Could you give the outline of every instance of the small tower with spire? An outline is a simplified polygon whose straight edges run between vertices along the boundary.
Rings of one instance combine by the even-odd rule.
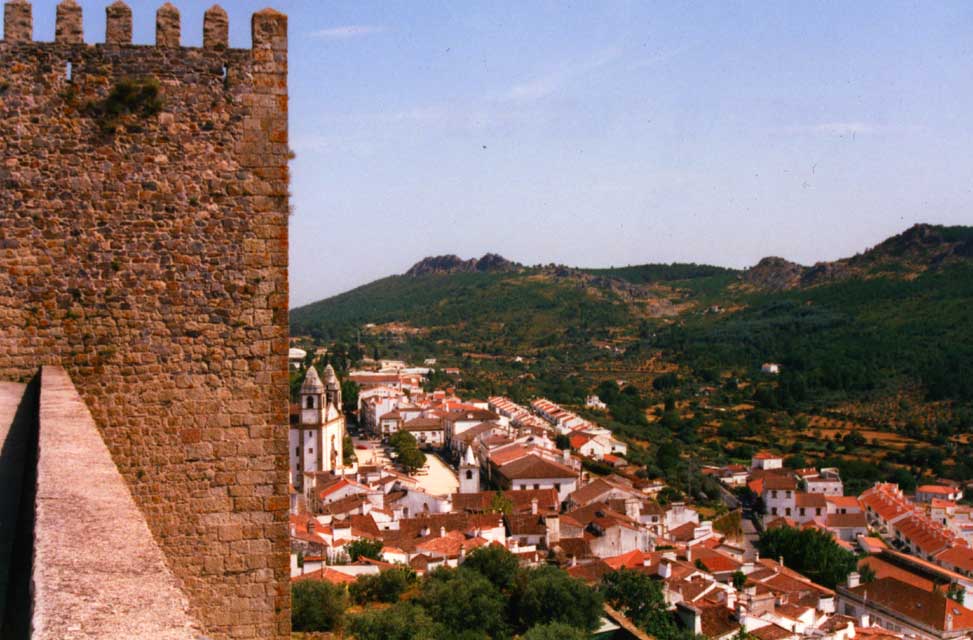
[[[322,423],[322,419],[325,397],[325,386],[322,382],[314,366],[308,368],[300,391],[301,413],[301,425],[318,425]]]
[[[468,446],[461,461],[459,469],[460,480],[459,493],[463,494],[480,492],[480,467],[478,459],[472,450],[472,446]]]
[[[333,366],[329,363],[326,367],[324,373],[324,379],[326,398],[328,405],[334,406],[340,413],[342,406],[341,387]]]

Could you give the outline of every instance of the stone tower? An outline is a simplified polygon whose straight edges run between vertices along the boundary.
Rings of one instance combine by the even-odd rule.
[[[476,493],[480,492],[480,466],[477,458],[472,450],[472,446],[468,446],[461,461],[459,469],[460,481],[459,492],[464,494],[469,493]]]
[[[106,8],[106,42],[96,45],[84,42],[81,2],[66,0],[58,5],[54,42],[34,42],[32,8],[28,0],[5,2],[0,70],[0,379],[25,381],[44,365],[61,365],[79,392],[117,468],[187,598],[190,610],[207,638],[290,638],[287,423],[288,419],[288,18],[268,8],[251,16],[252,44],[244,49],[230,47],[227,12],[215,6],[204,13],[202,47],[183,47],[179,10],[166,3],[155,16],[155,45],[133,44],[133,12],[120,0]]]

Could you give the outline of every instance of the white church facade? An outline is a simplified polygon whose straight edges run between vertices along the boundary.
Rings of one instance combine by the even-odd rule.
[[[303,474],[309,472],[334,471],[343,467],[343,443],[345,432],[345,420],[342,410],[341,387],[333,368],[330,364],[325,369],[323,383],[314,366],[309,367],[300,391],[300,403],[299,420],[290,424],[289,439],[289,452],[291,477],[298,490],[303,486]]]

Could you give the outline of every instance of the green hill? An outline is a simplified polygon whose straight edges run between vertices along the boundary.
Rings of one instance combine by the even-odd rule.
[[[812,403],[823,406],[866,399],[905,387],[917,387],[925,400],[973,404],[973,280],[973,228],[918,225],[852,258],[805,267],[772,257],[744,272],[697,264],[645,265],[606,269],[578,269],[560,266],[524,266],[491,254],[468,262],[451,255],[424,259],[403,275],[389,277],[334,297],[291,311],[292,334],[309,336],[316,342],[350,344],[361,339],[365,347],[381,354],[413,358],[432,357],[458,364],[477,359],[494,388],[516,379],[537,392],[570,386],[569,400],[610,376],[639,375],[658,354],[681,367],[681,375],[702,380],[730,372],[747,375],[767,360],[784,364],[778,400],[783,408]]]
[[[730,270],[692,265],[652,265],[615,270],[581,270],[564,267],[526,267],[505,261],[493,268],[478,270],[450,255],[426,259],[411,268],[407,274],[385,278],[323,301],[291,310],[292,333],[322,340],[345,340],[367,324],[397,323],[439,334],[449,334],[472,348],[498,354],[516,350],[522,355],[559,344],[564,337],[610,338],[614,332],[622,332],[646,318],[678,314],[674,306],[692,293],[688,290],[656,289],[649,284],[659,280],[648,275],[650,271],[673,272],[683,281],[727,276]]]

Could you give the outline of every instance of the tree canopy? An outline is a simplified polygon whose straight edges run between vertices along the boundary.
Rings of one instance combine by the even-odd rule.
[[[361,538],[351,542],[346,546],[346,550],[352,562],[356,561],[362,557],[365,557],[377,560],[381,560],[381,551],[384,545],[383,540],[375,539]]]
[[[757,546],[764,557],[775,558],[783,557],[785,566],[803,574],[816,583],[832,589],[847,578],[848,574],[856,569],[856,559],[854,554],[840,547],[828,533],[815,529],[799,529],[783,526],[767,530],[761,533]]]
[[[309,631],[313,632],[338,630],[342,628],[347,599],[344,587],[331,584],[323,581],[305,580],[294,584],[291,589],[292,603],[292,626],[295,631]]]

